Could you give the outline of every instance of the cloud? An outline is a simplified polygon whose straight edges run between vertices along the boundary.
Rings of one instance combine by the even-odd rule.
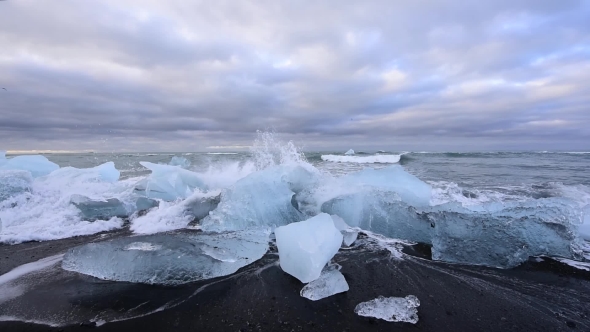
[[[237,2],[107,0],[45,2],[25,0],[0,2],[0,86],[8,88],[0,94],[0,148],[15,150],[33,149],[117,151],[121,150],[168,151],[204,150],[212,146],[248,146],[258,129],[272,128],[309,149],[356,148],[437,150],[518,149],[590,149],[590,98],[587,93],[590,80],[590,5],[584,1],[489,1],[473,3],[450,1],[374,1],[369,3],[332,1],[277,1]]]

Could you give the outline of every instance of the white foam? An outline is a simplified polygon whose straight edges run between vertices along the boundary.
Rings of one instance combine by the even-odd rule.
[[[370,164],[375,163],[399,163],[401,155],[384,155],[362,156],[355,156],[327,155],[322,155],[321,158],[322,160],[330,162],[345,163]]]
[[[590,263],[586,262],[582,262],[569,259],[561,258],[554,258],[557,260],[572,267],[576,268],[581,270],[590,271]]]
[[[19,266],[4,274],[0,276],[0,286],[7,283],[29,273],[43,269],[53,265],[61,261],[63,257],[63,254],[59,254],[41,259],[37,261],[29,263]]]

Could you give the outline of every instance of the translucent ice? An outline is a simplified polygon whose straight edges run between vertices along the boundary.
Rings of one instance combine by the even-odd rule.
[[[168,201],[186,198],[192,194],[197,189],[202,190],[206,190],[207,188],[199,174],[184,169],[178,166],[164,165],[156,164],[148,162],[140,162],[140,164],[152,171],[151,175],[145,179],[139,182],[136,186],[136,192],[150,198],[157,198]]]
[[[299,222],[295,222],[288,225],[276,228],[275,233],[281,268],[287,273],[295,277],[305,283],[315,280],[320,276],[322,270],[326,264],[338,251],[342,243],[343,236],[335,226],[333,221],[330,215],[323,213],[312,218]]]
[[[186,169],[187,168],[191,165],[191,162],[185,158],[183,157],[174,156],[171,158],[171,162],[170,160],[169,165],[175,166],[179,166]]]
[[[386,297],[380,296],[376,299],[361,303],[356,306],[354,312],[360,316],[377,318],[392,322],[406,322],[414,324],[418,323],[418,312],[417,307],[419,307],[420,303],[417,297],[413,295],[409,295],[404,298],[394,297]]]
[[[321,211],[330,214],[335,214],[342,217],[347,224],[353,227],[357,227],[390,237],[425,243],[430,243],[433,230],[431,222],[421,214],[413,207],[400,200],[398,195],[389,191],[373,190],[369,190],[341,196],[328,201],[322,205]]]
[[[70,249],[65,255],[62,265],[64,269],[90,275],[101,279],[139,283],[170,285],[175,285],[232,274],[240,268],[252,263],[259,259],[267,252],[269,232],[257,230],[228,233],[210,234],[201,233],[193,234],[180,233],[174,234],[160,234],[122,238],[96,243],[91,243]]]
[[[58,165],[50,161],[46,157],[39,155],[23,155],[7,159],[5,157],[0,163],[0,170],[22,170],[29,171],[34,178],[46,175],[60,168]]]
[[[210,196],[192,195],[185,203],[188,213],[193,216],[195,220],[200,220],[208,216],[210,212],[216,209],[220,201],[220,195]]]
[[[92,168],[85,168],[63,167],[51,173],[52,180],[63,179],[72,182],[81,182],[85,181],[113,183],[119,181],[120,173],[115,167],[114,162],[107,162]]]
[[[141,197],[136,197],[131,204],[126,204],[115,198],[111,198],[104,200],[93,200],[87,197],[80,195],[72,195],[71,201],[81,212],[82,218],[89,221],[100,220],[108,220],[114,217],[124,218],[129,216],[136,211],[141,211],[150,209],[154,207],[158,206],[158,202],[152,199]]]
[[[435,225],[434,229],[432,254],[434,259],[452,262],[475,264],[503,268],[515,267],[532,256],[544,255],[571,258],[578,256],[578,247],[575,229],[581,220],[576,206],[571,205],[564,199],[547,198],[525,202],[506,202],[502,204],[486,204],[474,210],[451,204],[436,207],[441,211],[428,212],[427,216]]]
[[[31,191],[33,179],[32,178],[30,172],[26,171],[18,170],[7,170],[5,171],[0,171],[0,202],[24,192],[29,192]]]
[[[313,183],[316,174],[300,166],[292,166],[278,165],[251,174],[240,180],[221,194],[221,201],[217,209],[211,212],[203,221],[203,228],[209,230],[235,230],[256,227],[271,227],[285,225],[303,219],[303,216],[291,202],[294,194]]]
[[[358,235],[358,231],[354,229],[351,228],[342,218],[337,215],[331,215],[332,218],[334,222],[335,227],[340,231],[343,236],[343,241],[342,245],[347,247],[351,245],[357,239]]]
[[[311,300],[315,301],[340,293],[348,291],[349,287],[344,277],[340,271],[340,265],[328,265],[321,273],[320,277],[312,281],[302,288],[300,295]]]
[[[584,209],[584,218],[582,224],[578,225],[578,230],[579,236],[583,239],[587,241],[590,241],[590,205],[586,205]]]

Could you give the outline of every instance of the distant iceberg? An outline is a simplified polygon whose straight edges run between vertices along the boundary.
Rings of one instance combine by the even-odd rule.
[[[346,153],[345,151],[345,155],[354,155],[355,153],[356,152],[352,149],[349,149]]]
[[[360,156],[344,155],[346,156],[338,155],[321,155],[321,159],[328,162],[347,163],[367,164],[378,163],[382,163],[387,164],[398,163],[400,160],[400,155],[380,155],[364,156]]]

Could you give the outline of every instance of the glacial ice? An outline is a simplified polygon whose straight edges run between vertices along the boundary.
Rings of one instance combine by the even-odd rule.
[[[197,189],[202,191],[207,190],[207,187],[201,178],[199,174],[184,169],[178,166],[164,165],[156,164],[148,162],[140,162],[141,165],[151,170],[151,174],[145,179],[140,181],[136,186],[136,192],[149,198],[155,198],[170,201],[187,198]]]
[[[219,204],[220,200],[220,195],[212,196],[194,195],[186,199],[185,205],[188,212],[197,221],[202,219],[209,215],[210,212],[216,209]]]
[[[531,256],[546,255],[573,258],[579,255],[576,233],[576,228],[580,218],[579,213],[564,199],[547,198],[524,202],[511,202],[487,204],[477,208],[479,210],[468,209],[457,204],[448,204],[434,208],[427,216],[435,225],[434,229],[432,253],[433,259],[451,262],[475,264],[501,268],[508,268],[516,266],[525,261]]]
[[[4,171],[0,171],[0,202],[1,202],[9,198],[20,194],[24,192],[29,192],[32,190],[32,186],[33,180],[30,172],[21,170],[6,170]]]
[[[284,225],[303,219],[303,216],[292,203],[293,194],[311,185],[316,178],[316,174],[300,166],[280,165],[271,167],[253,173],[238,181],[233,186],[222,192],[221,200],[217,208],[208,215],[203,221],[203,229],[212,231],[221,230],[236,230],[257,227],[272,227]]]
[[[590,241],[590,204],[586,206],[585,206],[583,210],[584,216],[583,222],[578,226],[578,233],[581,238],[587,241]]]
[[[121,173],[115,168],[114,162],[107,162],[95,167],[87,168],[63,167],[51,173],[50,177],[55,181],[59,179],[63,179],[72,182],[101,182],[114,183],[118,181]]]
[[[326,266],[322,271],[320,276],[303,287],[300,293],[302,297],[315,301],[340,293],[348,291],[349,287],[344,277],[340,271],[340,266],[336,264]]]
[[[35,178],[46,175],[60,168],[58,165],[50,161],[46,157],[39,155],[22,155],[7,159],[3,155],[0,164],[0,170],[22,170],[29,171],[34,179]]]
[[[275,229],[276,242],[279,253],[279,259],[281,268],[287,273],[295,277],[304,283],[311,282],[319,277],[323,268],[338,251],[343,241],[343,236],[334,225],[334,223],[330,215],[323,213],[301,222],[295,222],[288,225],[279,227]]]
[[[355,242],[358,236],[358,231],[350,227],[342,218],[337,215],[331,215],[335,226],[341,233],[343,236],[343,246],[348,247]]]
[[[71,196],[71,201],[80,211],[83,219],[91,221],[98,220],[108,220],[114,217],[125,218],[137,211],[141,211],[148,210],[154,207],[158,206],[158,201],[144,197],[137,197],[133,199],[131,204],[126,204],[116,198],[111,198],[104,200],[93,200],[85,196],[76,194]]]
[[[324,161],[340,163],[372,164],[377,163],[387,164],[391,164],[398,163],[401,159],[400,155],[380,155],[364,156],[344,155],[346,156],[338,155],[321,155],[321,159]]]
[[[166,285],[175,285],[233,274],[239,269],[260,259],[268,250],[269,231],[256,230],[226,233],[190,233],[160,234],[119,238],[107,241],[87,244],[67,250],[61,266],[65,269],[107,280]]]
[[[354,155],[355,153],[356,152],[352,149],[349,149],[346,153],[345,151],[345,155]]]
[[[341,216],[348,225],[381,234],[390,237],[425,243],[431,243],[432,234],[433,230],[431,222],[421,214],[413,207],[399,200],[399,196],[395,193],[387,191],[375,190],[369,190],[341,196],[340,196],[326,202],[321,206],[321,211],[329,214]]]
[[[171,162],[170,160],[169,165],[174,166],[179,166],[186,169],[187,168],[191,165],[191,162],[185,158],[184,157],[174,156],[171,158]]]
[[[355,308],[354,312],[360,316],[368,317],[372,317],[385,320],[391,322],[406,322],[414,324],[418,323],[418,312],[417,307],[419,307],[420,303],[417,297],[413,295],[409,295],[403,298],[395,297],[386,297],[380,296],[376,299],[360,303]]]

